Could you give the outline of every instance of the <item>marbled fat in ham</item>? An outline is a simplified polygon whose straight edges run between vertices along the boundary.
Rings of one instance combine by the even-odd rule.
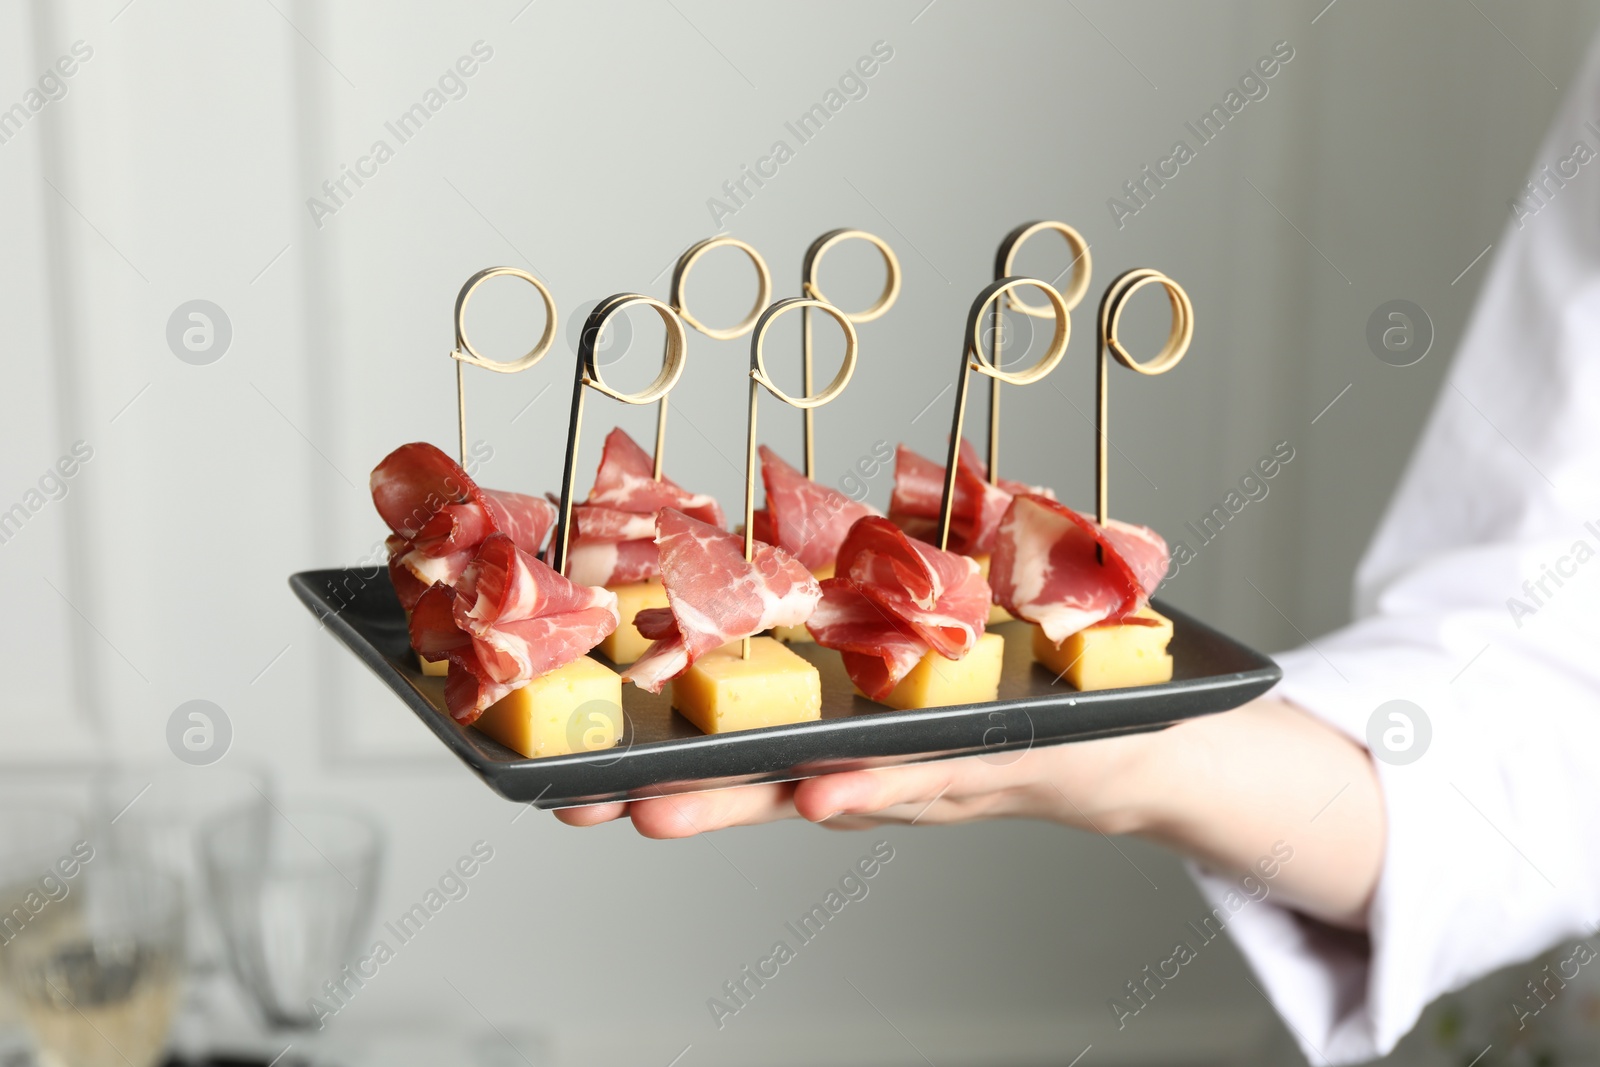
[[[774,626],[796,626],[808,620],[822,593],[815,578],[799,561],[774,545],[756,542],[751,563],[744,560],[743,538],[668,507],[658,512],[656,542],[659,548],[661,575],[670,607],[643,610],[636,615],[635,626],[655,643],[623,674],[623,679],[658,694],[668,681],[682,673],[700,657],[730,641],[754,635]]]
[[[965,555],[991,554],[998,526],[1013,496],[1024,492],[1054,497],[1050,490],[1004,479],[993,485],[987,481],[987,468],[969,441],[961,440],[948,548]],[[889,512],[889,518],[914,538],[936,544],[946,471],[943,466],[920,455],[903,445],[897,446],[894,485]]]
[[[494,533],[486,539],[453,586],[438,582],[421,595],[410,618],[412,647],[429,660],[447,659],[450,665],[445,688],[447,706],[453,719],[470,725],[493,703],[538,677],[582,657],[616,629],[619,620],[616,594],[603,589],[581,586],[566,579],[503,534]]]
[[[821,583],[823,598],[806,626],[819,645],[839,650],[847,671],[859,690],[881,702],[930,650],[954,661],[969,653],[983,633],[992,596],[973,559],[939,549],[914,539],[886,518],[866,517],[853,524],[838,552],[836,576]]]
[[[837,551],[851,527],[861,517],[881,514],[868,504],[856,501],[836,490],[816,483],[791,466],[768,447],[762,445],[759,450],[767,507],[755,513],[753,530],[756,539],[782,548],[813,572],[835,562]]]
[[[537,554],[556,519],[556,510],[548,501],[527,495],[481,489],[454,460],[430,443],[405,444],[388,455],[371,471],[370,488],[378,512],[393,532],[387,540],[390,576],[403,607],[410,611],[427,588],[436,582],[455,583],[484,540],[495,532],[506,534],[522,550]]]
[[[602,586],[644,581],[659,574],[655,517],[660,508],[673,508],[716,527],[724,526],[724,516],[717,502],[708,495],[690,493],[668,479],[654,480],[652,458],[625,432],[617,427],[607,437],[594,484],[586,501],[573,507],[573,528],[568,557],[567,574],[580,584]]]
[[[1150,528],[1111,520],[1106,526],[1054,500],[1027,494],[1015,497],[999,527],[989,578],[999,603],[1017,617],[1038,624],[1057,646],[1068,636],[1096,623],[1119,620],[1143,608],[1165,574],[1169,563],[1167,544]]]

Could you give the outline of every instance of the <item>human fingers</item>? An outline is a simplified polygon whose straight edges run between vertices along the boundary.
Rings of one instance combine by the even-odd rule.
[[[628,809],[637,830],[645,837],[663,839],[681,838],[728,827],[764,823],[796,816],[793,803],[794,783],[777,783],[738,787],[633,801]]]
[[[794,795],[795,811],[809,820],[843,828],[867,824],[859,820],[906,822],[952,822],[985,816],[1025,814],[1022,801],[1023,789],[1032,783],[1032,776],[1017,760],[998,765],[978,756],[916,765],[830,774],[798,783]]]
[[[554,813],[557,820],[571,826],[580,827],[592,826],[618,819],[627,814],[628,806],[627,802],[608,802],[604,803],[557,809]]]

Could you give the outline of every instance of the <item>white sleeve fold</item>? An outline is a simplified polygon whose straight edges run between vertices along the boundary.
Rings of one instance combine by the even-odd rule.
[[[1477,659],[1415,644],[1410,636],[1421,620],[1363,623],[1282,658],[1287,679],[1277,692],[1365,744],[1367,721],[1373,710],[1390,699],[1410,699],[1428,715],[1434,735],[1421,758],[1405,766],[1376,761],[1388,820],[1384,867],[1370,913],[1370,952],[1269,900],[1237,912],[1227,927],[1312,1063],[1358,1062],[1390,1051],[1431,1000],[1500,967],[1533,955],[1566,936],[1592,931],[1600,910],[1600,684],[1595,678],[1554,677],[1529,686],[1524,673],[1537,663],[1510,643],[1492,643]],[[1196,870],[1203,894],[1216,906],[1234,885],[1226,878]]]
[[[1423,756],[1404,766],[1376,759],[1388,824],[1384,867],[1370,914],[1370,952],[1270,902],[1242,909],[1228,925],[1272,1000],[1314,1063],[1359,1061],[1389,1051],[1435,997],[1595,926],[1600,916],[1600,164],[1559,186],[1545,181],[1548,195],[1508,226],[1468,331],[1416,452],[1356,577],[1357,622],[1280,658],[1286,677],[1276,692],[1366,745],[1368,719],[1387,700],[1411,700],[1427,715],[1433,736]],[[1593,49],[1532,170],[1571,156],[1580,140],[1600,155],[1600,49]],[[1231,883],[1196,870],[1203,893],[1218,901]]]

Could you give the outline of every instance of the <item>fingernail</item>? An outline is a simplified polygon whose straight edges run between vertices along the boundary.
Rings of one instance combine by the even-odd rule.
[[[833,817],[841,813],[841,809],[835,809],[817,820],[818,823],[826,822]]]

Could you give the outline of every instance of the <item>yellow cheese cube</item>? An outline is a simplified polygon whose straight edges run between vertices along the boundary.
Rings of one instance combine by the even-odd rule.
[[[1053,645],[1039,627],[1034,627],[1033,652],[1036,660],[1081,691],[1088,691],[1157,684],[1172,680],[1173,660],[1167,649],[1173,635],[1173,622],[1147,606],[1135,615],[1153,621],[1155,625],[1122,622],[1097,624],[1069,636],[1059,648]]]
[[[732,642],[700,658],[671,683],[672,706],[708,735],[820,719],[821,705],[820,675],[815,667],[771,637],[751,638],[749,659],[742,658],[740,642]]]
[[[534,679],[486,709],[474,726],[497,741],[529,758],[560,755],[611,748],[619,742],[623,728],[620,675],[592,658],[585,656]]]
[[[900,681],[883,702],[899,711],[989,702],[997,699],[1004,649],[1004,640],[999,634],[985,632],[967,655],[958,660],[950,660],[932,650]]]
[[[991,627],[1001,623],[1014,621],[1013,616],[997,603],[992,603],[987,621],[987,625]],[[989,578],[991,559],[990,554],[976,554],[971,557],[978,563],[980,573],[986,582]]]
[[[791,643],[808,643],[814,641],[804,624],[795,626],[785,626],[775,627],[772,632],[775,637],[783,641]],[[835,564],[826,564],[812,572],[819,582],[835,576]]]
[[[641,582],[606,586],[618,596],[619,626],[599,644],[598,650],[614,663],[621,665],[630,664],[642,656],[652,642],[641,635],[633,624],[638,611],[649,608],[664,608],[670,605],[662,582],[657,578]]]

